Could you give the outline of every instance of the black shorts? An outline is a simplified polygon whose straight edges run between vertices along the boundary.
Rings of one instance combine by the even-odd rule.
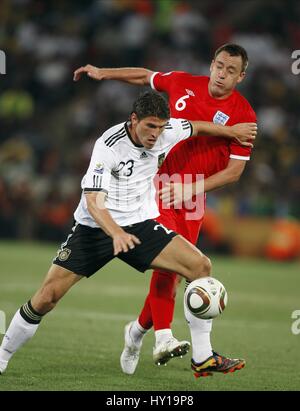
[[[63,267],[79,275],[89,277],[96,272],[115,257],[113,253],[113,240],[101,228],[94,228],[76,223],[72,229],[66,240],[58,251],[53,263]],[[134,235],[140,239],[141,244],[135,246],[135,248],[125,253],[119,253],[117,257],[136,269],[142,272],[150,268],[151,263],[162,250],[177,234],[173,231],[166,228],[154,220],[147,220],[142,222],[127,226],[122,228],[127,232]]]

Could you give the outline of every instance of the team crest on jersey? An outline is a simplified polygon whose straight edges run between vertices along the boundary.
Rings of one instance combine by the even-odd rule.
[[[103,174],[104,170],[104,168],[102,164],[101,163],[97,163],[99,164],[96,164],[94,171],[94,172],[99,174]]]
[[[220,124],[225,125],[229,119],[230,117],[224,113],[218,110],[214,116],[213,118],[213,122],[216,124]]]
[[[71,250],[67,248],[66,248],[59,250],[58,255],[58,259],[61,261],[66,261],[69,257],[71,253]]]
[[[158,162],[157,167],[160,168],[165,158],[165,153],[163,153],[159,155],[158,158]]]

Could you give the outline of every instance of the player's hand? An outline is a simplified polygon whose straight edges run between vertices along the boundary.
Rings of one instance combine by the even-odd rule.
[[[253,147],[252,141],[256,138],[257,132],[257,124],[255,123],[239,123],[232,126],[231,127],[231,131],[233,136],[239,143],[240,144],[244,146]]]
[[[88,64],[88,65],[81,67],[74,71],[73,80],[76,81],[77,81],[81,78],[82,74],[86,73],[87,75],[88,76],[96,80],[102,80],[104,77],[104,70],[102,70],[94,66]]]
[[[163,202],[165,204],[169,207],[170,206],[175,206],[191,200],[193,196],[193,184],[170,183],[166,183],[164,187],[160,189],[158,194],[160,198]]]
[[[116,234],[112,237],[113,239],[114,255],[116,256],[117,255],[121,252],[127,252],[130,250],[135,248],[135,246],[141,244],[141,242],[137,237],[122,230]]]

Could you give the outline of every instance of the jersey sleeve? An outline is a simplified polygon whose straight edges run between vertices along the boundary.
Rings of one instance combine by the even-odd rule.
[[[193,132],[193,128],[191,123],[188,120],[184,119],[179,119],[171,118],[165,129],[170,132],[170,143],[172,147],[178,143],[179,142],[188,138],[192,136]]]
[[[165,73],[161,72],[154,72],[150,78],[150,82],[151,88],[157,91],[168,92],[169,94],[171,86],[174,82],[178,81],[181,77],[185,75],[185,72],[175,71]]]
[[[242,146],[237,142],[233,140],[230,144],[230,158],[232,159],[243,160],[247,161],[250,160],[251,152],[252,151],[251,147]],[[257,122],[255,113],[249,104],[249,107],[245,110],[241,112],[241,114],[236,122],[237,123],[253,122],[255,123]]]
[[[111,177],[111,172],[116,164],[115,157],[115,153],[108,147],[103,143],[103,139],[101,138],[96,141],[91,158],[88,170],[82,181],[82,188],[84,192],[97,191],[103,191],[108,194]]]

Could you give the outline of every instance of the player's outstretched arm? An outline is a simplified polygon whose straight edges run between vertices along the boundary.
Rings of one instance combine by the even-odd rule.
[[[140,240],[135,236],[124,231],[114,220],[105,206],[106,193],[102,192],[86,192],[85,195],[86,195],[87,207],[89,212],[94,219],[104,232],[113,239],[114,254],[115,256],[122,252],[126,252],[130,249],[134,249],[135,245],[140,244]]]
[[[230,159],[226,168],[206,178],[202,181],[200,180],[197,182],[183,184],[179,183],[167,183],[159,192],[160,199],[168,206],[174,206],[191,200],[194,195],[203,195],[203,192],[208,192],[238,181],[244,170],[247,161],[242,160]]]
[[[256,138],[257,132],[257,123],[239,123],[232,126],[226,126],[215,124],[211,122],[199,121],[189,121],[192,125],[193,129],[193,137],[199,134],[226,138],[233,139],[237,140],[241,145],[246,146],[253,147],[252,141]]]
[[[137,85],[146,85],[150,84],[150,79],[153,73],[154,72],[144,68],[99,68],[89,64],[75,70],[73,78],[74,81],[78,81],[82,76],[82,75],[86,75],[91,78],[99,81],[104,80],[117,80]]]

